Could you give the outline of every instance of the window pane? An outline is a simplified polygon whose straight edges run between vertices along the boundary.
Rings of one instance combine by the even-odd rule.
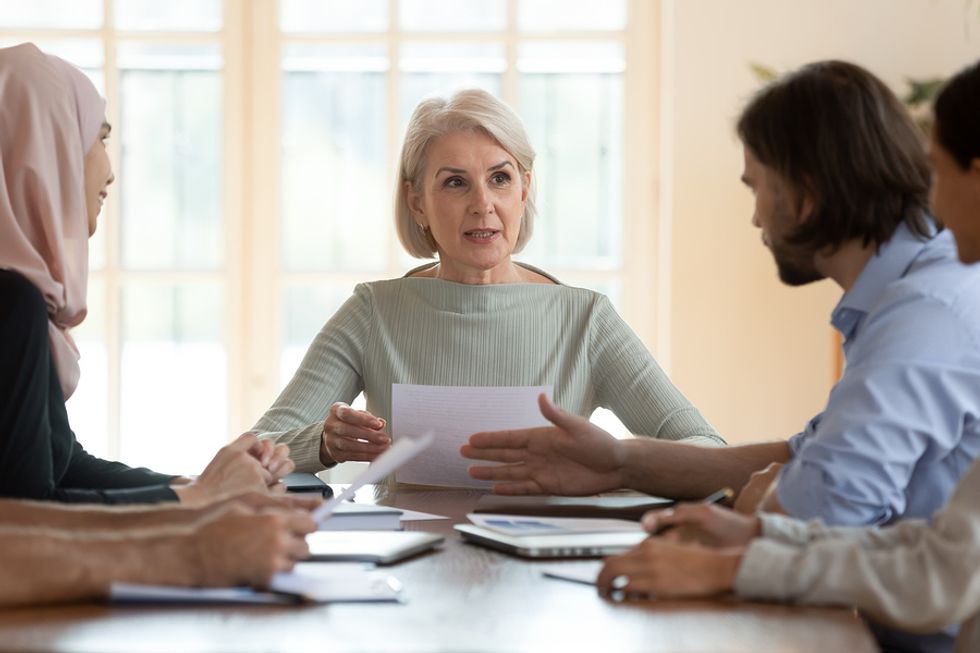
[[[531,58],[530,52],[522,51],[524,67],[520,85],[521,111],[538,155],[536,163],[538,217],[535,226],[535,235],[525,251],[527,260],[539,262],[543,265],[575,269],[614,268],[621,264],[623,203],[622,175],[623,155],[623,80],[620,72],[569,72],[586,53],[595,52],[593,45],[585,46],[576,56],[569,46],[562,44],[552,52],[543,47],[536,49],[541,58]],[[558,63],[557,70],[549,73],[550,62]],[[585,70],[597,64],[590,58]]]
[[[388,26],[388,0],[280,0],[280,21],[281,29],[286,32],[377,32],[386,30]]]
[[[164,2],[157,0],[114,0],[114,9],[115,27],[120,30],[151,31],[179,30],[188,31],[219,31],[222,25],[222,0],[168,0]]]
[[[221,212],[222,178],[221,167],[222,131],[221,58],[217,47],[206,45],[157,45],[125,44],[120,48],[121,88],[120,127],[113,130],[113,137],[121,140],[122,152],[119,179],[122,209],[122,258],[126,267],[141,269],[214,269],[222,263]]]
[[[0,27],[19,28],[68,28],[87,29],[101,27],[103,20],[103,0],[11,0],[0,3]]]
[[[400,0],[400,17],[402,29],[410,31],[488,31],[501,30],[506,27],[506,0]]]
[[[391,226],[391,192],[387,182],[386,112],[387,98],[385,76],[388,61],[382,46],[287,46],[283,62],[283,154],[282,158],[283,246],[284,266],[291,270],[380,270],[385,266],[385,244]]]
[[[519,0],[518,11],[518,29],[547,31],[558,30],[621,30],[625,28],[627,17],[627,0],[604,0],[600,3],[590,0]]]
[[[286,287],[284,295],[284,337],[280,358],[280,387],[284,387],[292,377],[313,340],[326,322],[351,295],[353,291],[353,283],[322,282],[314,285],[308,284],[292,284]]]
[[[227,441],[226,354],[223,342],[223,293],[218,282],[173,283],[131,282],[125,285],[122,300],[123,336],[121,370],[121,459],[128,464],[149,466],[157,471],[173,473],[199,473],[217,450]]]
[[[94,276],[89,279],[88,292],[88,314],[82,324],[72,330],[72,335],[79,349],[81,375],[78,387],[67,403],[67,408],[70,424],[79,441],[87,451],[93,455],[104,458],[108,457],[108,386],[107,379],[108,369],[106,344],[106,307],[105,284],[102,278]]]
[[[401,107],[402,125],[407,124],[413,110],[420,100],[434,95],[445,96],[464,88],[482,88],[496,95],[501,95],[501,76],[507,66],[503,44],[494,43],[436,44],[438,43],[407,43],[402,47],[399,68],[403,73],[401,87]]]

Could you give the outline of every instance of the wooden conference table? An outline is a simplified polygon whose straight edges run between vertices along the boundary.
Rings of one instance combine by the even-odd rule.
[[[178,652],[272,652],[295,653],[358,651],[597,651],[806,652],[845,651],[857,653],[877,651],[867,629],[851,610],[806,608],[727,601],[656,601],[617,603],[600,598],[592,587],[541,577],[540,569],[555,562],[530,562],[461,542],[451,525],[463,521],[480,494],[474,491],[403,489],[379,498],[379,503],[449,516],[450,520],[406,522],[407,528],[443,533],[446,537],[444,548],[388,568],[404,585],[405,604],[346,604],[288,607],[188,607],[182,606],[116,607],[93,603],[48,608],[0,611],[0,650],[109,653]]]

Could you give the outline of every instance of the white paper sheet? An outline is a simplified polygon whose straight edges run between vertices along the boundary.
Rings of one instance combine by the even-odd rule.
[[[597,579],[603,565],[603,561],[582,561],[584,562],[563,563],[550,566],[542,570],[542,576],[563,580],[590,585],[595,585]]]
[[[392,434],[396,443],[402,438],[430,431],[435,435],[434,443],[425,454],[402,466],[395,475],[398,482],[428,485],[487,488],[493,484],[471,478],[466,470],[474,461],[463,459],[458,449],[475,432],[547,426],[551,424],[541,415],[537,402],[538,395],[544,393],[550,398],[553,393],[553,386],[476,387],[437,386],[392,384]]]
[[[411,521],[443,520],[448,519],[449,517],[445,516],[400,508],[397,509],[402,511],[402,515],[400,518],[400,522]]]
[[[113,583],[110,590],[110,600],[117,603],[165,603],[198,604],[206,603],[293,604],[300,600],[317,603],[399,601],[402,585],[397,579],[385,572],[375,570],[361,563],[298,563],[293,571],[274,574],[268,593],[245,587],[219,588],[202,588],[125,583]]]
[[[402,584],[394,577],[385,572],[370,570],[360,563],[298,563],[292,572],[275,574],[270,584],[270,590],[296,595],[306,600],[319,603],[338,602],[358,602],[399,601]]]
[[[417,438],[407,437],[395,441],[389,449],[373,461],[349,486],[314,510],[311,515],[319,524],[328,519],[338,505],[354,496],[359,488],[367,484],[374,483],[394,472],[400,467],[426,449],[434,442],[433,432],[421,430],[416,432],[425,434]]]
[[[290,604],[296,602],[297,598],[278,594],[258,591],[245,587],[217,588],[203,588],[140,584],[116,582],[111,585],[109,600],[115,603],[168,603],[191,604],[221,604],[234,603],[257,604]]]
[[[551,535],[577,533],[640,532],[644,530],[639,522],[625,520],[604,518],[564,518],[482,513],[471,513],[466,516],[475,525],[511,536],[536,535]]]

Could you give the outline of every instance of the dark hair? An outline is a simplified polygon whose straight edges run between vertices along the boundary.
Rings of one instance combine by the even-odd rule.
[[[934,132],[937,142],[950,153],[962,169],[968,169],[973,159],[980,158],[980,61],[961,71],[946,83],[935,100],[934,109],[935,119]]]
[[[904,106],[880,80],[859,66],[841,61],[815,62],[783,77],[760,90],[744,110],[736,126],[739,137],[761,163],[777,171],[796,193],[807,191],[815,201],[813,217],[787,238],[788,242],[813,249],[836,248],[848,240],[860,238],[865,245],[872,243],[879,247],[888,240],[902,221],[915,233],[925,238],[931,234],[927,211],[931,174],[921,135]]]

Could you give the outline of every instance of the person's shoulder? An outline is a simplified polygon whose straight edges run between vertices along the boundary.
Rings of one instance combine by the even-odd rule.
[[[12,317],[22,320],[31,320],[46,324],[47,320],[47,304],[40,290],[28,279],[17,271],[0,269],[0,311],[0,315],[5,319]]]
[[[915,313],[925,310],[940,314],[945,312],[955,319],[967,321],[971,327],[980,330],[980,265],[965,265],[959,261],[954,240],[949,230],[944,230],[931,239],[903,277],[890,284],[879,305],[879,310]]]

